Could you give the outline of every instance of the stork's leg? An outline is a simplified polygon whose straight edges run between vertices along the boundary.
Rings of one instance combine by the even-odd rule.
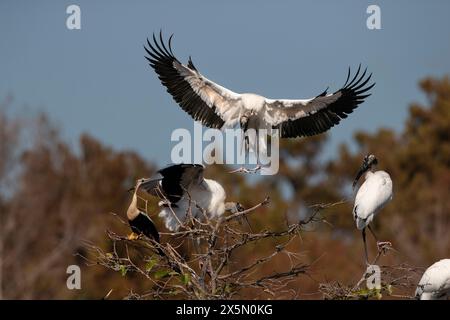
[[[250,169],[249,170],[250,173],[255,173],[261,170],[262,168],[262,166],[258,163],[254,168]]]
[[[257,153],[256,156],[256,166],[252,169],[250,169],[250,172],[255,173],[261,170],[262,168],[262,166],[260,162],[259,153]],[[258,144],[258,151],[259,149],[259,142]]]
[[[377,243],[379,242],[378,239],[378,238],[372,229],[370,225],[368,225],[368,228],[373,236]]]
[[[379,241],[377,236],[375,234],[370,225],[368,225],[368,227],[369,229],[376,241],[378,250],[380,252],[385,252],[385,249],[386,251],[388,247],[392,247],[392,246],[391,242],[387,241]]]
[[[366,232],[364,227],[362,231],[362,236],[364,245],[365,259],[366,265],[369,265],[368,254],[366,240]]]
[[[256,165],[257,166],[251,169],[248,169],[243,166],[237,169],[231,171],[228,173],[257,173],[260,169],[261,171],[262,167],[260,164],[259,160],[259,156],[257,154]],[[244,149],[245,157],[246,161],[248,159],[249,161],[250,157],[250,148],[249,143],[250,145],[249,137],[250,136],[246,135],[247,127],[243,127],[243,138],[244,143],[242,146]]]

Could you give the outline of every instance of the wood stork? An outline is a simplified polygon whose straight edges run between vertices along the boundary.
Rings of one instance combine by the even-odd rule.
[[[450,299],[450,259],[442,259],[432,265],[426,270],[418,284],[415,294],[416,298],[423,300]]]
[[[194,164],[175,164],[159,170],[155,176],[144,181],[140,186],[147,192],[160,198],[159,206],[162,208],[158,216],[165,220],[165,225],[170,231],[175,231],[187,220],[189,210],[193,218],[200,220],[207,218],[211,219],[219,217],[227,210],[233,213],[243,210],[239,203],[229,202],[225,202],[226,196],[224,188],[215,180],[207,179],[203,177],[204,169],[204,165]]]
[[[131,240],[137,239],[140,234],[143,234],[148,237],[153,239],[159,243],[160,240],[158,231],[151,218],[145,213],[140,210],[137,205],[137,194],[141,186],[147,179],[141,178],[136,181],[136,185],[128,191],[134,191],[132,199],[127,211],[127,216],[129,224],[131,228],[132,232],[127,238]]]
[[[270,135],[271,129],[279,129],[280,138],[290,138],[315,135],[325,132],[345,118],[361,103],[370,95],[368,91],[376,84],[368,84],[372,74],[366,75],[367,69],[360,75],[361,65],[350,81],[350,67],[343,87],[329,95],[326,90],[311,99],[269,99],[253,93],[236,93],[208,79],[200,73],[189,58],[187,65],[183,65],[173,54],[171,43],[173,35],[168,40],[167,47],[160,32],[158,41],[153,33],[153,44],[147,39],[148,48],[144,46],[147,54],[146,58],[167,90],[182,109],[192,116],[194,120],[199,121],[204,125],[211,128],[231,128],[239,126],[244,132],[251,128],[257,131],[265,128]],[[256,135],[244,135],[246,149],[256,150],[255,146],[259,143],[258,148],[264,152],[266,151],[266,140]]]
[[[362,230],[362,236],[364,244],[365,256],[366,263],[369,264],[368,259],[368,255],[366,241],[366,235],[365,230],[367,226],[377,242],[378,251],[387,246],[391,246],[390,242],[380,242],[376,236],[370,225],[377,213],[392,199],[393,193],[393,185],[389,174],[384,171],[378,171],[372,172],[373,168],[378,164],[377,158],[372,154],[365,157],[362,165],[353,183],[353,189],[362,175],[365,174],[365,180],[357,192],[353,209],[353,216],[358,230]]]

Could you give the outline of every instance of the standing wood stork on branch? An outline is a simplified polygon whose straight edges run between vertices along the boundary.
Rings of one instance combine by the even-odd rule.
[[[378,164],[377,158],[373,155],[369,155],[364,158],[363,163],[353,183],[353,189],[362,175],[365,174],[365,180],[357,192],[353,209],[353,215],[357,228],[362,231],[362,236],[364,244],[365,260],[367,264],[369,264],[366,240],[366,235],[365,231],[366,227],[369,229],[377,242],[377,246],[379,251],[384,249],[387,246],[391,246],[391,242],[383,242],[379,241],[370,225],[377,213],[392,199],[393,193],[393,185],[389,174],[383,170],[372,172],[373,168]]]
[[[361,64],[352,78],[349,67],[346,81],[342,88],[329,95],[326,90],[311,99],[271,99],[252,93],[236,93],[208,79],[199,72],[190,58],[185,66],[173,54],[171,42],[173,35],[169,39],[167,45],[163,41],[162,32],[159,33],[159,41],[153,33],[153,42],[147,41],[148,47],[144,47],[148,55],[146,58],[167,90],[182,109],[192,116],[194,120],[199,121],[205,126],[218,129],[240,127],[244,132],[250,129],[257,131],[265,128],[269,134],[272,129],[279,129],[280,138],[291,138],[316,135],[325,132],[345,118],[365,99],[371,95],[367,92],[376,84],[368,84],[372,74],[367,75],[367,69],[361,73]],[[259,149],[265,152],[266,148],[266,141],[261,137],[257,138],[253,135],[249,135],[245,142],[246,149],[251,149],[256,151],[254,147],[259,143]]]
[[[159,170],[155,176],[142,182],[141,187],[150,194],[161,198],[159,205],[162,209],[159,214],[159,217],[164,218],[166,228],[174,232],[187,220],[189,211],[193,218],[200,220],[211,219],[219,217],[227,210],[233,213],[244,210],[239,203],[229,202],[225,202],[226,196],[225,190],[217,181],[203,177],[204,169],[204,165],[194,164],[175,164]]]
[[[415,294],[416,298],[422,300],[450,299],[450,259],[442,259],[431,266],[426,270],[418,284]]]

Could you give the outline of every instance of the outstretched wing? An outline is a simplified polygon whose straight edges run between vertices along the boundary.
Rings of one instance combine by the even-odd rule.
[[[371,94],[366,93],[376,84],[368,84],[372,74],[366,76],[367,69],[360,75],[361,65],[350,82],[350,67],[349,69],[347,79],[343,87],[339,90],[331,94],[327,94],[327,90],[314,98],[302,100],[270,99],[266,99],[264,119],[268,123],[275,129],[280,129],[280,136],[285,138],[307,136],[315,135],[326,131],[337,124],[349,114]]]
[[[160,33],[158,42],[153,33],[153,44],[147,39],[148,48],[144,46],[147,53],[146,59],[150,62],[150,66],[154,69],[162,83],[182,109],[192,116],[195,120],[199,121],[205,126],[213,128],[222,128],[224,124],[232,126],[235,120],[237,122],[240,111],[240,95],[217,84],[209,80],[198,72],[190,57],[187,65],[183,65],[173,54],[171,46],[172,35],[169,39],[167,48]]]

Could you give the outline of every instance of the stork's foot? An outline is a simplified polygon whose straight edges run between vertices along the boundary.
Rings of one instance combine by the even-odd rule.
[[[127,240],[137,240],[139,237],[139,235],[133,232],[127,236]]]
[[[256,166],[256,167],[252,169],[248,169],[244,167],[239,168],[235,170],[228,172],[231,173],[252,173],[252,174],[256,173],[262,169],[263,168],[259,165]]]
[[[377,241],[377,244],[378,252],[380,252],[384,254],[391,248],[392,248],[392,243],[388,241]]]

